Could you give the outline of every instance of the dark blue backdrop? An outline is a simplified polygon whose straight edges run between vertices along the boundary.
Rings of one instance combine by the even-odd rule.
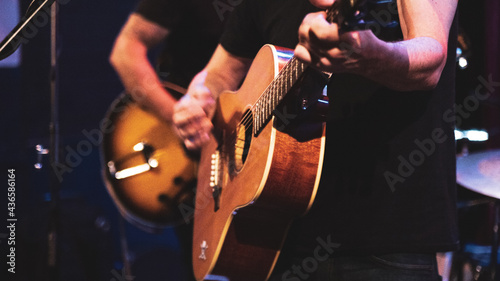
[[[123,89],[109,62],[108,58],[114,39],[137,1],[131,0],[59,0],[58,25],[58,74],[56,80],[58,85],[60,130],[60,161],[72,170],[61,171],[59,217],[60,230],[58,235],[60,280],[130,280],[125,278],[120,235],[125,234],[128,245],[134,280],[182,280],[183,271],[177,237],[170,228],[159,234],[149,234],[125,222],[124,232],[120,232],[120,217],[103,184],[99,156],[99,146],[93,145],[77,158],[67,158],[69,151],[78,149],[78,145],[89,140],[82,132],[96,130],[111,103]],[[21,49],[21,66],[14,68],[0,68],[1,121],[0,166],[5,180],[7,176],[7,169],[16,169],[16,206],[15,213],[17,220],[15,234],[16,275],[6,275],[13,280],[51,280],[47,271],[47,232],[49,220],[50,180],[50,165],[48,155],[42,159],[43,168],[38,170],[33,167],[37,160],[36,145],[50,146],[49,124],[51,119],[50,60],[50,23],[46,18],[38,17],[38,23],[32,33],[32,37]],[[2,275],[7,272],[8,231],[3,226],[0,230],[0,268]],[[4,225],[7,205],[7,189],[2,188],[1,219]],[[26,11],[29,0],[20,1],[21,11]]]
[[[120,217],[104,187],[101,175],[98,146],[93,145],[80,159],[68,158],[68,151],[77,150],[79,144],[89,140],[83,132],[97,129],[109,106],[123,89],[107,60],[115,37],[135,4],[136,0],[61,0],[59,15],[59,47],[57,84],[59,97],[60,141],[61,161],[74,164],[71,169],[62,173],[61,190],[59,248],[61,280],[89,280],[93,281],[130,280],[123,276],[123,261],[120,240]],[[38,143],[49,148],[49,128],[51,107],[50,96],[50,26],[42,23],[33,33],[28,43],[22,46],[20,66],[15,68],[0,68],[0,131],[0,174],[7,179],[7,169],[16,169],[16,216],[18,220],[15,231],[16,251],[16,274],[17,280],[50,280],[47,273],[47,227],[49,220],[50,182],[49,173],[51,169],[48,157],[43,158],[44,167],[40,170],[33,168],[37,158],[35,147]],[[148,234],[125,222],[125,233],[132,265],[132,274],[136,280],[182,280],[184,270],[180,264],[180,250],[176,235],[170,228],[159,234]],[[467,95],[473,93],[479,75],[484,75],[484,61],[490,57],[484,53],[485,30],[484,15],[486,9],[483,1],[461,1],[462,13],[460,18],[462,27],[471,40],[470,68],[458,72],[457,87],[457,103],[461,103]],[[7,193],[6,186],[0,188],[0,225],[0,274],[7,273],[8,230],[2,226],[6,219]],[[465,120],[462,129],[476,128],[483,129],[485,124],[481,107]],[[498,120],[492,120],[488,129],[498,140]],[[22,12],[26,10],[30,0],[20,0]],[[491,110],[498,111],[498,105]]]

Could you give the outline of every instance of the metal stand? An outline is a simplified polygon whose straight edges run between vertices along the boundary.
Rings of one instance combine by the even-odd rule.
[[[49,217],[47,238],[48,246],[47,267],[48,265],[48,280],[59,281],[58,254],[58,245],[57,241],[58,237],[59,222],[59,199],[60,181],[56,173],[54,167],[59,167],[59,120],[58,113],[59,109],[57,76],[58,72],[57,58],[58,54],[58,44],[57,31],[58,27],[57,16],[58,12],[57,9],[58,5],[53,5],[56,0],[33,0],[26,13],[18,24],[7,36],[0,44],[0,61],[14,53],[22,43],[27,43],[30,38],[25,38],[26,30],[33,25],[33,20],[39,15],[44,13],[51,16],[51,66],[50,85],[51,91],[50,95],[51,99],[51,121],[49,126],[50,140],[50,146],[49,150],[51,167],[50,172],[50,194]],[[40,147],[40,153],[45,155],[47,151]]]
[[[125,222],[124,218],[120,214],[119,219],[120,241],[121,249],[123,264],[123,268],[125,276],[132,276],[131,265],[131,258],[128,246],[128,242],[127,239]]]
[[[58,246],[59,214],[60,198],[59,193],[61,184],[54,168],[59,166],[59,95],[57,79],[58,79],[58,32],[57,5],[51,5],[51,71],[50,75],[51,103],[51,121],[49,126],[50,140],[50,162],[52,166],[50,170],[50,195],[51,197],[49,215],[48,246],[48,263],[50,280],[59,280],[59,272],[58,263],[59,255]]]
[[[493,210],[494,214],[493,215],[494,220],[493,221],[493,229],[492,233],[493,235],[492,240],[492,244],[490,260],[490,273],[491,281],[495,280],[496,271],[498,259],[499,238],[498,237],[499,233],[500,219],[500,200],[496,200],[494,203]]]

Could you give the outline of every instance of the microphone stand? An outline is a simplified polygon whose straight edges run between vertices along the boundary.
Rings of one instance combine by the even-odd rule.
[[[493,232],[492,243],[490,257],[490,276],[489,276],[491,280],[492,281],[496,280],[496,274],[498,263],[499,238],[500,216],[500,200],[497,199],[493,204]]]
[[[21,20],[5,38],[0,44],[0,60],[4,59],[14,53],[21,44],[22,43],[26,43],[30,40],[28,39],[25,33],[28,27],[33,26],[33,19],[42,12],[47,12],[49,8],[56,0],[40,0],[36,3],[39,5],[34,6],[35,0],[30,4],[25,15]]]
[[[58,105],[59,107],[57,78],[58,70],[57,60],[58,54],[58,44],[57,31],[58,27],[57,16],[57,11],[58,5],[53,5],[56,0],[33,0],[28,9],[25,15],[18,24],[6,37],[0,44],[0,60],[4,59],[14,53],[21,44],[28,43],[31,35],[26,36],[26,31],[33,23],[35,18],[42,13],[50,14],[51,34],[51,62],[50,77],[51,119],[49,127],[50,141],[50,145],[49,152],[52,169],[50,169],[50,184],[49,191],[50,197],[47,242],[47,254],[48,280],[54,281],[59,280],[58,255],[58,247],[57,239],[59,226],[58,222],[59,214],[59,199],[60,181],[54,169],[59,166],[59,124]],[[36,168],[41,168],[41,164]]]
[[[58,167],[59,161],[59,90],[57,81],[58,75],[58,35],[57,5],[51,5],[51,69],[50,78],[51,100],[51,121],[49,126],[50,140],[50,162],[52,166],[50,181],[50,193],[51,197],[49,211],[48,250],[48,259],[49,275],[52,280],[59,280],[58,256],[57,245],[58,247],[57,238],[58,230],[59,226],[58,222],[59,214],[59,203],[60,199],[59,192],[61,183],[55,172],[55,167]]]

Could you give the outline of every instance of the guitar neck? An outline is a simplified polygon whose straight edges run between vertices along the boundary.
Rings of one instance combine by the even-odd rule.
[[[271,117],[273,112],[286,95],[299,79],[305,71],[308,66],[304,63],[299,61],[296,57],[292,57],[286,65],[282,69],[266,90],[253,106],[253,126],[254,135],[257,135]]]
[[[256,136],[270,119],[273,112],[286,95],[308,68],[306,64],[293,57],[293,52],[289,55],[291,58],[271,83],[266,90],[252,107],[253,115],[253,132]],[[365,14],[359,10],[366,4],[368,0],[342,0],[334,2],[326,11],[326,21],[333,23],[337,23],[342,30],[350,30],[354,28],[361,22],[361,17]]]

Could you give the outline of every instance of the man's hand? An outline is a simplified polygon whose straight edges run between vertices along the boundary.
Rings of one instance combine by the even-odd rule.
[[[295,50],[295,56],[304,62],[323,71],[334,73],[350,73],[362,76],[388,88],[400,91],[428,90],[436,87],[447,59],[448,38],[458,2],[458,0],[422,0],[418,1],[408,0],[397,0],[398,14],[403,38],[399,41],[384,41],[380,39],[370,30],[343,32],[338,30],[338,25],[327,21],[325,12],[307,14],[299,28],[299,43]],[[309,0],[317,7],[326,8],[332,4],[335,0]]]
[[[326,9],[331,6],[333,5],[333,3],[337,0],[310,0],[311,3],[315,6],[319,8]]]
[[[193,80],[189,87],[186,95],[175,105],[174,110],[173,122],[176,132],[183,141],[187,149],[192,150],[200,149],[209,139],[209,135],[213,127],[211,119],[215,110],[215,101],[211,92],[203,83],[206,77],[206,72],[200,72]]]
[[[304,19],[299,29],[299,43],[295,49],[295,56],[302,61],[322,71],[337,73],[358,73],[363,70],[362,62],[366,63],[369,59],[371,48],[363,48],[370,43],[370,47],[376,46],[375,42],[379,41],[370,30],[364,31],[340,32],[336,23],[331,23],[327,21],[325,12],[309,13]]]

